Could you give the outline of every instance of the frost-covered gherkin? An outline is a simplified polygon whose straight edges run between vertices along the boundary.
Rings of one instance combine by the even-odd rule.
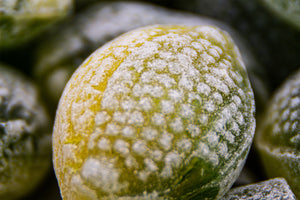
[[[257,136],[255,142],[257,148],[260,154],[260,157],[264,166],[266,174],[270,177],[284,177],[287,181],[298,198],[300,198],[300,73],[299,69],[296,73],[289,77],[275,93],[268,105],[265,115],[262,119],[262,123],[257,132]]]
[[[36,87],[23,76],[16,71],[8,67],[1,64],[0,67],[0,199],[10,200],[14,199],[18,199],[35,189],[48,171],[51,164],[51,135],[50,120],[39,98]]]
[[[254,98],[246,70],[238,50],[228,34],[215,27],[201,26],[158,25],[147,27],[132,31],[117,38],[98,49],[75,71],[63,92],[56,115],[53,140],[55,171],[64,200],[156,199],[181,200],[194,199],[218,199],[229,189],[240,173],[249,150],[255,130],[254,105]]]

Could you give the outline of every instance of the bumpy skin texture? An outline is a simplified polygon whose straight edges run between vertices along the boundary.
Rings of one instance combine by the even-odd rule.
[[[299,71],[287,80],[277,91],[271,101],[264,117],[262,126],[258,130],[256,140],[256,145],[265,168],[265,171],[269,177],[284,177],[287,181],[298,198],[300,198],[300,71]]]
[[[36,36],[44,30],[51,24],[65,17],[69,12],[72,7],[72,0],[42,0],[44,1],[36,0],[1,0],[0,3],[0,50],[11,48],[18,46],[31,39]]]
[[[262,63],[266,70],[273,86],[272,89],[277,88],[286,77],[300,66],[299,51],[300,53],[300,30],[285,23],[262,5],[261,0],[175,0],[172,4],[177,8],[182,10],[184,9],[215,18],[227,23],[240,32],[248,41],[256,54],[258,59]],[[295,1],[293,0],[282,0],[288,2]]]
[[[265,83],[265,76],[263,72],[263,68],[254,57],[249,47],[243,39],[229,27],[221,22],[204,17],[167,9],[149,4],[133,2],[112,2],[110,3],[99,3],[84,11],[74,19],[55,30],[48,37],[49,39],[43,42],[37,50],[37,61],[35,67],[35,76],[40,84],[45,88],[47,98],[56,106],[62,91],[67,81],[75,70],[84,60],[89,55],[100,46],[119,35],[132,29],[147,25],[158,24],[173,24],[196,25],[212,25],[217,26],[229,32],[238,46],[249,74],[260,110],[268,97],[268,90]]]
[[[215,199],[222,196],[231,186],[240,173],[252,141],[255,127],[254,110],[254,99],[245,68],[236,46],[227,34],[214,27],[202,26],[153,26],[133,31],[123,35],[97,50],[75,72],[64,90],[56,115],[53,139],[55,169],[63,198],[76,200],[107,199],[195,199],[200,198]]]
[[[41,180],[49,168],[51,161],[51,135],[48,116],[39,101],[36,88],[21,75],[2,65],[0,67],[0,175],[0,199],[6,200],[19,198],[34,189]]]
[[[247,200],[259,199],[280,200],[296,200],[296,198],[293,192],[292,191],[284,178],[274,178],[276,179],[272,179],[258,183],[239,187],[231,189],[222,199],[223,200],[242,200],[240,199]]]

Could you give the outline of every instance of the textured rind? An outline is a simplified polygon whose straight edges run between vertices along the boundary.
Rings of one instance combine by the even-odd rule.
[[[0,36],[0,50],[4,50],[9,48],[13,48],[19,46],[33,38],[39,34],[44,30],[50,26],[50,25],[67,16],[70,11],[72,7],[72,0],[46,0],[42,1],[36,0],[2,0],[0,3]]]
[[[249,75],[256,97],[256,103],[259,107],[260,111],[269,96],[268,88],[266,85],[266,77],[263,72],[263,68],[253,55],[248,45],[233,29],[221,22],[205,17],[163,8],[149,4],[144,3],[120,1],[122,2],[99,3],[84,11],[73,19],[59,27],[50,34],[49,39],[41,43],[37,51],[37,59],[35,67],[35,76],[40,84],[45,88],[46,95],[56,106],[62,91],[67,81],[78,66],[82,63],[84,59],[100,46],[119,35],[132,29],[147,25],[158,24],[172,24],[195,25],[212,25],[217,26],[227,31],[232,37],[239,48]]]
[[[171,4],[175,7],[182,10],[188,10],[203,15],[209,16],[227,23],[239,32],[251,45],[253,51],[264,68],[268,73],[269,80],[271,80],[272,90],[276,88],[281,84],[282,80],[286,79],[291,72],[297,69],[300,65],[299,53],[300,51],[300,31],[294,27],[280,19],[262,5],[262,0],[253,0],[249,1],[241,0],[176,0]],[[290,2],[294,0],[284,1],[286,2]]]
[[[289,77],[275,93],[269,104],[268,108],[263,119],[263,124],[259,127],[255,144],[260,153],[260,156],[265,168],[266,173],[270,177],[275,177],[282,176],[287,180],[297,197],[300,197],[300,120],[300,71],[298,70],[293,76]]]
[[[120,197],[127,199],[136,199],[138,195],[149,199],[156,195],[165,199],[188,199],[201,198],[214,199],[222,196],[231,186],[240,173],[252,141],[255,128],[254,109],[254,98],[245,68],[237,48],[229,36],[217,28],[204,26],[156,26],[135,30],[123,35],[95,51],[75,72],[65,88],[58,107],[53,134],[54,164],[63,199],[116,199]]]
[[[255,199],[274,200],[296,200],[295,194],[291,191],[290,187],[284,178],[275,178],[273,179],[272,179],[261,182],[254,184],[239,187],[231,189],[220,199],[225,200],[251,200]]]
[[[38,98],[37,89],[27,80],[17,72],[1,64],[0,67],[0,175],[0,199],[10,200],[19,198],[33,190],[42,179],[49,168],[51,163],[51,136],[49,119],[43,107],[40,103]]]

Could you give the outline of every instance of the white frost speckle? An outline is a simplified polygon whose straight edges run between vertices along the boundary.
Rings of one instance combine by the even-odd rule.
[[[189,124],[187,128],[192,138],[196,137],[200,135],[200,130],[198,126],[193,124]]]
[[[135,112],[131,113],[130,118],[129,116],[128,124],[137,125],[142,125],[144,122],[144,117],[142,113],[138,111],[133,111]]]
[[[161,103],[161,109],[163,113],[168,114],[173,113],[174,111],[174,105],[172,101],[166,100],[162,100]]]
[[[128,117],[128,113],[125,113],[119,112],[118,111],[114,113],[113,116],[113,120],[120,123],[125,124],[127,120]]]
[[[154,125],[161,126],[165,124],[166,122],[164,115],[160,113],[154,113],[152,117],[152,122]]]
[[[210,153],[210,151],[208,145],[202,142],[201,141],[198,145],[198,146],[195,153],[199,156],[206,158]]]
[[[200,82],[197,86],[197,90],[198,92],[207,96],[208,96],[211,90],[210,86],[207,85],[207,84]]]
[[[145,143],[146,142],[144,142],[140,140],[136,141],[132,146],[132,150],[137,154],[143,156],[145,156],[146,152],[147,154],[147,149],[148,149]]]
[[[138,164],[135,158],[131,156],[127,156],[129,157],[126,157],[125,162],[126,167],[131,168],[137,167]]]
[[[180,113],[182,117],[189,118],[193,117],[195,114],[190,104],[183,104],[181,105],[181,109]]]
[[[123,128],[122,131],[121,130],[123,136],[130,138],[130,137],[134,137],[135,133],[135,129],[134,128],[130,126],[127,126]]]
[[[98,140],[97,146],[100,150],[109,151],[111,149],[111,145],[110,141],[106,138],[102,138]]]
[[[110,120],[110,116],[104,111],[97,113],[95,117],[95,125],[98,126],[99,126],[109,121]]]
[[[173,137],[174,136],[168,133],[163,133],[159,139],[159,143],[162,148],[166,150],[169,150],[171,148]]]
[[[208,122],[208,118],[207,114],[203,114],[199,115],[199,122],[203,125],[204,125]]]
[[[208,100],[207,103],[206,101],[203,107],[205,109],[209,112],[214,112],[216,108],[216,107],[213,101],[212,100]]]
[[[161,161],[161,160],[163,157],[163,152],[159,150],[153,150],[150,155],[151,155],[151,158],[156,161]]]
[[[169,96],[172,100],[173,101],[176,103],[182,101],[184,96],[183,97],[183,93],[177,90],[170,90],[169,92]]]
[[[192,147],[192,143],[190,139],[184,139],[177,141],[176,146],[177,144],[177,148],[180,150],[178,151],[188,152],[190,151]]]
[[[144,161],[144,163],[148,171],[153,172],[157,171],[158,169],[158,168],[154,161],[148,158],[145,158]]]
[[[178,117],[174,119],[175,120],[171,122],[170,125],[170,126],[175,133],[178,133],[183,131],[183,124],[181,120],[182,119]]]
[[[214,132],[212,131],[210,132],[206,135],[207,139],[207,140],[210,145],[211,146],[213,147],[217,145],[219,140],[219,136]]]
[[[152,100],[148,97],[144,97],[140,99],[139,104],[144,111],[148,111],[152,109]]]
[[[131,110],[135,108],[136,106],[136,102],[135,101],[131,99],[128,99],[126,100],[122,102],[121,101],[121,105],[122,109],[130,111]]]
[[[142,133],[143,137],[147,140],[150,141],[156,139],[158,135],[158,131],[157,130],[150,127],[144,127]]]
[[[114,192],[118,192],[125,188],[127,188],[128,184],[119,182],[119,178],[120,174],[118,170],[114,167],[114,160],[106,160],[108,159],[99,160],[92,158],[88,158],[83,164],[81,171],[82,178],[90,183],[93,187],[98,188],[104,191],[109,193]]]
[[[221,94],[217,92],[214,92],[212,95],[213,98],[215,103],[220,104],[224,103],[223,102],[223,98]]]
[[[119,139],[115,141],[114,146],[114,150],[121,154],[121,155],[126,156],[130,153],[129,148],[130,144],[129,146],[129,143],[124,141],[124,140]]]
[[[120,126],[115,123],[110,123],[108,124],[107,125],[105,130],[105,134],[114,136],[119,134],[120,132]]]
[[[292,98],[291,101],[290,105],[292,109],[293,108],[299,106],[300,102],[300,97],[297,96],[297,97]]]
[[[168,165],[172,167],[177,168],[179,167],[181,163],[181,159],[180,155],[176,152],[169,152],[165,157],[165,165]]]
[[[180,80],[179,81],[179,87],[180,87],[186,90],[192,91],[194,86],[194,84],[193,80],[186,76],[182,76]]]
[[[167,62],[165,60],[159,59],[155,59],[149,62],[148,63],[148,67],[155,70],[160,71],[164,70],[167,66]]]

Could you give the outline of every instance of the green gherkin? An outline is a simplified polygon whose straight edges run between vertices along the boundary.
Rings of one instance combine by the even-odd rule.
[[[256,97],[256,102],[260,110],[268,97],[268,90],[266,84],[263,68],[249,49],[248,45],[233,29],[221,22],[208,18],[155,6],[150,4],[134,2],[111,2],[109,3],[99,3],[81,13],[73,19],[54,30],[48,37],[49,39],[41,43],[37,50],[35,70],[35,76],[46,92],[46,95],[52,105],[56,105],[63,89],[67,81],[71,75],[87,56],[100,46],[119,35],[132,29],[147,25],[158,24],[173,24],[196,25],[212,25],[217,26],[229,32],[240,49],[243,60],[247,68]]]
[[[37,89],[30,82],[17,72],[5,66],[0,65],[0,187],[0,199],[10,200],[20,198],[35,189],[49,169],[51,162],[51,139],[49,118],[39,101],[37,93]]]
[[[72,6],[72,1],[70,0],[7,0],[0,0],[0,50],[17,47],[36,36],[52,24],[65,17],[69,12]]]
[[[248,153],[255,130],[255,113],[254,97],[244,64],[237,48],[228,34],[215,27],[210,26],[156,25],[131,31],[106,44],[91,54],[72,76],[65,88],[58,107],[53,136],[54,164],[63,199],[82,200],[151,199],[179,200],[198,199],[218,199],[229,189],[240,173]]]
[[[270,177],[284,177],[287,181],[298,198],[300,198],[300,71],[299,71],[287,80],[276,92],[270,102],[264,117],[262,125],[258,129],[255,143],[258,150],[267,175]]]

